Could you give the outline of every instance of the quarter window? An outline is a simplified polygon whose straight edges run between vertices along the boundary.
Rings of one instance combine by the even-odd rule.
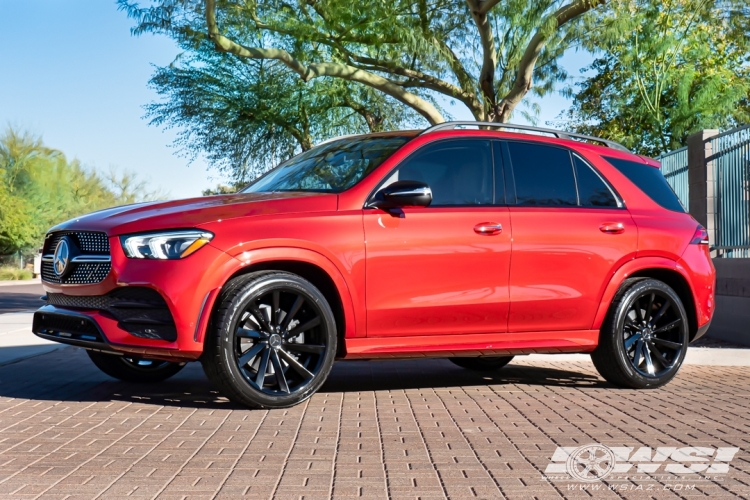
[[[519,142],[507,142],[515,181],[517,205],[546,206],[574,206],[578,204],[575,179],[570,154],[566,149],[542,145]]]
[[[426,183],[432,190],[433,200],[430,206],[488,205],[493,203],[493,179],[492,156],[490,142],[483,140],[450,140],[425,146],[405,160],[397,168],[389,177],[384,186],[400,180],[413,180]]]
[[[587,207],[618,207],[617,200],[611,190],[596,172],[587,164],[575,155],[573,158],[576,174],[580,206]]]

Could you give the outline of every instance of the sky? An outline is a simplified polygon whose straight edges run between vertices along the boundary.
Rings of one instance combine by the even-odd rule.
[[[178,155],[172,144],[177,132],[149,125],[144,116],[143,106],[159,98],[147,85],[155,66],[168,65],[180,51],[167,37],[150,35],[133,37],[130,32],[133,22],[109,0],[0,0],[0,19],[4,23],[0,35],[0,130],[10,125],[43,137],[46,145],[64,152],[69,159],[76,158],[88,167],[105,171],[112,167],[120,171],[131,171],[149,183],[149,190],[160,190],[172,198],[200,196],[202,190],[220,183],[223,179],[200,158],[192,163]],[[538,101],[543,106],[538,125],[553,119],[570,104],[557,93]],[[562,62],[572,76],[589,63],[590,57],[579,52],[565,55]],[[465,107],[447,105],[454,119],[473,119]],[[513,122],[525,123],[520,117]]]

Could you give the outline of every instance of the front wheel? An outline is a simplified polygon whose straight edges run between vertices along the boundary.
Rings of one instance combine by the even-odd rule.
[[[127,382],[142,383],[151,383],[160,382],[169,378],[177,373],[184,367],[185,363],[175,363],[164,361],[117,355],[103,353],[95,351],[87,350],[86,352],[92,361],[101,371],[110,376]]]
[[[600,334],[599,345],[591,355],[592,360],[599,373],[609,382],[618,386],[630,388],[655,388],[664,385],[674,377],[682,364],[687,351],[689,340],[688,318],[679,296],[666,284],[658,280],[634,278],[626,281],[616,296]]]
[[[322,293],[311,283],[296,275],[283,272],[258,272],[235,278],[225,286],[218,308],[212,320],[201,361],[207,377],[218,390],[232,401],[254,408],[284,408],[300,403],[311,396],[325,381],[333,365],[337,344],[336,323],[331,309]]]

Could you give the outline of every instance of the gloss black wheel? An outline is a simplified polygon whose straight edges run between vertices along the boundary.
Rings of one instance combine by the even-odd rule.
[[[498,370],[507,365],[512,360],[514,356],[482,356],[480,357],[459,357],[449,358],[450,361],[463,368],[475,371],[493,371]]]
[[[108,375],[121,380],[129,382],[142,383],[151,383],[163,381],[179,372],[185,365],[185,363],[175,363],[158,360],[140,358],[128,356],[122,356],[87,350],[86,352],[94,364],[102,371]]]
[[[615,300],[601,333],[599,346],[592,354],[592,359],[599,372],[606,380],[617,385],[636,388],[657,387],[663,385],[673,378],[683,362],[689,342],[689,327],[687,315],[679,297],[668,285],[654,279],[634,279],[625,283]]]
[[[253,407],[276,408],[297,404],[313,394],[325,380],[332,366],[336,350],[336,327],[332,312],[323,295],[311,283],[293,274],[277,272],[263,272],[243,276],[226,287],[206,345],[202,363],[208,376],[221,392],[234,401]]]

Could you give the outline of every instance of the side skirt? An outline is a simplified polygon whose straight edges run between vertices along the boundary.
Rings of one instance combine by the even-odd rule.
[[[495,334],[477,334],[366,338],[346,338],[346,359],[395,358],[497,356],[518,355],[537,353],[587,353],[593,351],[598,344],[599,330],[579,330],[575,331],[529,332],[518,332]]]

